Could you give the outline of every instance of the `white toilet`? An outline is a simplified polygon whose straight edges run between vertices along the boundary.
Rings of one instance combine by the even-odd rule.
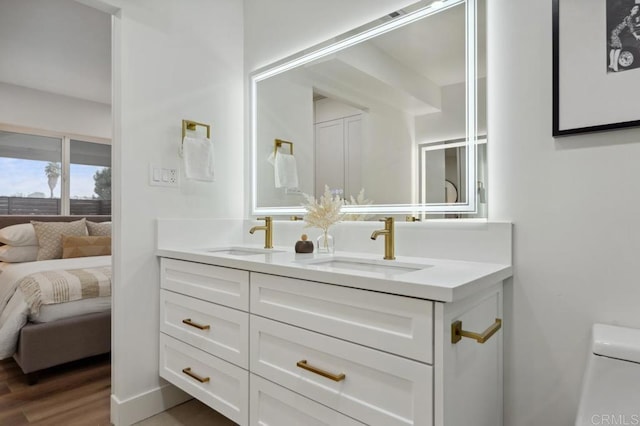
[[[635,329],[599,324],[594,324],[593,329],[593,338],[591,352],[583,380],[582,393],[575,425],[579,426],[608,425],[640,425],[640,329]]]

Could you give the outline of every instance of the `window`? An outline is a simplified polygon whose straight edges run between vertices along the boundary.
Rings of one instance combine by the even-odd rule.
[[[109,145],[76,140],[71,139],[70,144],[70,192],[70,215],[111,214],[111,146]]]
[[[62,214],[81,215],[111,215],[111,146],[106,141],[98,140],[91,141],[74,139],[68,136],[20,133],[0,130],[0,214],[19,215],[37,214],[52,215]]]

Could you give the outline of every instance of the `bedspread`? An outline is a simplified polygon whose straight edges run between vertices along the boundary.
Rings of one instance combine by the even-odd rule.
[[[31,314],[37,315],[42,305],[68,302],[88,298],[111,296],[111,268],[106,266],[101,268],[89,268],[47,271],[31,274],[21,279],[18,284],[24,295]]]
[[[92,269],[102,271],[110,269],[111,256],[98,256],[94,257],[40,261],[17,264],[4,264],[0,261],[0,360],[14,355],[20,330],[28,321],[31,310],[27,302],[27,296],[19,284],[26,277],[47,271],[54,271],[58,272],[62,269],[71,270],[85,270]],[[101,294],[94,300],[102,300],[102,293],[109,300],[111,288],[106,289],[103,282],[103,289],[93,289]],[[70,294],[70,300],[75,300],[76,295]],[[69,303],[83,303],[83,301],[72,301]],[[53,297],[63,298],[67,297],[63,295]],[[45,304],[44,299],[41,298],[40,303]],[[45,300],[50,296],[44,295]],[[109,273],[109,283],[111,282]],[[41,291],[41,296],[45,293]]]

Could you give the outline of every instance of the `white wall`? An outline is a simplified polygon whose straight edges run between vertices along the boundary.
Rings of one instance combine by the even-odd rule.
[[[4,83],[0,83],[0,123],[43,130],[79,135],[107,138],[111,138],[111,105],[79,99]]]
[[[360,114],[362,114],[363,111],[337,100],[329,98],[323,98],[314,102],[314,122],[315,124],[323,122],[330,121]]]
[[[489,0],[488,5],[488,60],[489,204],[489,220],[513,220],[515,277],[507,286],[505,297],[505,374],[504,405],[506,426],[569,425],[573,423],[588,349],[591,324],[598,321],[640,327],[640,288],[638,284],[637,259],[640,254],[640,229],[637,218],[640,201],[634,196],[640,192],[640,130],[628,130],[555,139],[551,137],[552,61],[551,2],[515,0]],[[246,0],[246,65],[250,70],[314,44],[411,2],[396,0],[373,3],[365,0],[311,2]]]
[[[535,2],[520,0],[490,0],[488,4],[489,166],[489,219],[508,219],[514,222],[514,280],[506,293],[505,350],[505,425],[572,425],[588,349],[591,323],[601,322],[640,327],[638,260],[640,253],[640,228],[638,221],[640,182],[640,131],[636,129],[554,139],[551,135],[552,81],[552,2]]]
[[[466,83],[459,83],[442,87],[442,111],[434,113],[417,116],[415,120],[416,132],[416,139],[417,143],[438,142],[466,137],[466,110],[465,106],[466,88]],[[479,78],[477,85],[478,94],[477,95],[478,113],[477,120],[478,126],[477,135],[485,135],[487,131],[486,88],[486,78]]]
[[[373,105],[368,113],[363,116],[363,122],[364,136],[361,150],[363,167],[362,178],[362,186],[365,190],[365,197],[377,204],[403,204],[412,202],[413,190],[416,189],[407,183],[411,181],[413,170],[411,166],[414,159],[415,133],[413,116],[396,109],[380,105]]]
[[[171,404],[160,390],[164,383],[158,376],[159,290],[159,263],[155,255],[156,217],[212,218],[241,217],[243,213],[243,3],[235,0],[141,0],[133,2],[124,0],[104,0],[107,4],[119,8],[114,27],[114,201],[114,241],[112,423],[127,424]],[[215,150],[216,181],[211,184],[183,180],[179,189],[148,186],[150,163],[171,166],[179,165],[178,149],[180,145],[182,118],[211,124]]]
[[[0,55],[3,59],[0,63],[0,81],[6,83],[106,104],[111,103],[111,69],[110,64],[111,48],[110,15],[72,0],[3,0],[0,4]]]

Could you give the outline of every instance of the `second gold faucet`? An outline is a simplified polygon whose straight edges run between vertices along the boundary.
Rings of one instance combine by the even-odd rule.
[[[395,260],[394,247],[394,217],[387,217],[379,220],[385,222],[385,228],[382,230],[377,230],[372,233],[371,238],[372,240],[376,240],[379,235],[384,235],[385,239],[385,252],[384,259],[389,260]]]
[[[269,249],[273,248],[273,240],[272,221],[272,217],[267,216],[263,218],[259,218],[256,220],[265,220],[265,226],[255,226],[249,229],[249,233],[253,235],[255,231],[260,230],[265,230],[265,243],[264,248]]]

